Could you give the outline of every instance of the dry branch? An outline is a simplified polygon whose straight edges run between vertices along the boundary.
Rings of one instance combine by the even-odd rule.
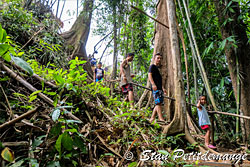
[[[112,148],[107,145],[102,137],[96,132],[94,133],[96,134],[98,138],[106,148],[112,152],[116,155],[121,158],[124,158]]]
[[[231,113],[224,112],[218,111],[208,111],[208,113],[215,114],[219,114],[232,116],[241,118],[250,120],[250,117],[249,116],[245,116]]]
[[[22,50],[33,38],[45,28],[46,27],[41,27],[40,30],[35,33],[34,34],[21,48],[20,50]]]
[[[45,79],[34,73],[33,73],[32,77],[33,77],[40,81],[40,82],[44,82],[45,84],[54,88],[56,88],[58,87],[54,84],[50,82],[45,80]],[[11,64],[14,66],[19,70],[24,72],[26,71],[22,69],[24,68],[22,68],[17,65],[13,63]]]
[[[0,67],[4,70],[12,77],[25,86],[25,87],[33,92],[37,91],[39,91],[35,88],[29,83],[23,79],[21,77],[11,70],[6,66],[2,63],[0,63]],[[38,93],[38,96],[41,98],[51,106],[54,106],[53,101],[54,100],[52,100],[48,97],[42,93]],[[66,116],[71,118],[72,119],[77,120],[81,122],[82,122],[81,120],[72,114],[72,113],[69,112],[65,114]],[[57,106],[59,106],[58,104]]]
[[[132,8],[147,16],[152,19],[156,22],[169,29],[169,27],[160,21],[154,18],[143,11],[136,7],[132,5],[131,6]]]
[[[0,85],[1,89],[4,95],[9,108],[8,111],[9,109],[11,118],[13,118],[14,115],[12,110],[10,106],[10,104],[6,95],[3,88],[2,87],[0,83]]]
[[[5,147],[9,147],[10,145],[10,147],[17,146],[29,146],[29,143],[26,141],[20,141],[18,142],[4,142],[1,144]]]
[[[15,123],[22,120],[23,119],[27,117],[36,112],[37,112],[38,107],[37,109],[37,107],[25,113],[18,117],[13,119],[13,120],[3,123],[5,124],[0,125],[0,130],[9,126],[10,126]]]
[[[48,85],[54,88],[56,88],[58,87],[54,84],[50,82],[45,80],[45,79],[34,73],[32,76],[41,82],[43,82]]]

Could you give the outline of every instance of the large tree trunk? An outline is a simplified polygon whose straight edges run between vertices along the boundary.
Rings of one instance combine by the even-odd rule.
[[[154,53],[155,55],[158,51],[159,52],[163,55],[163,58],[161,70],[163,81],[163,85],[167,91],[167,96],[171,97],[174,96],[174,77],[173,72],[172,55],[170,45],[170,39],[169,30],[165,27],[161,25],[156,23],[155,32],[154,49]],[[157,19],[166,25],[168,25],[168,20],[167,7],[166,0],[160,0],[157,6]],[[174,113],[174,104],[171,100],[164,99],[164,111],[166,112],[167,116],[167,121],[170,122],[173,117]]]
[[[177,33],[176,16],[175,5],[173,0],[160,0],[160,1],[157,7],[157,19],[163,23],[169,25],[169,29],[167,29],[161,25],[157,24],[156,28],[155,41],[155,45],[154,54],[160,52],[163,56],[161,71],[163,79],[163,85],[167,90],[168,96],[172,97],[172,96],[176,99],[175,103],[166,99],[164,101],[165,105],[164,106],[164,110],[167,111],[167,121],[170,121],[170,124],[164,127],[163,133],[170,134],[184,132],[185,125],[184,127],[185,99],[184,86],[182,78],[181,63],[181,58],[180,54],[178,37]]]
[[[223,2],[215,0],[215,5],[220,24],[222,36],[223,40],[231,36],[235,36],[235,41],[237,41],[237,48],[233,47],[232,42],[227,42],[225,52],[227,59],[228,66],[235,96],[237,100],[237,78],[236,61],[238,56],[238,61],[240,73],[242,77],[240,78],[241,82],[241,91],[240,96],[241,106],[240,108],[245,116],[250,116],[250,92],[249,94],[250,86],[250,46],[248,40],[247,34],[246,33],[247,27],[239,17],[240,15],[240,10],[238,2],[232,2],[231,7],[235,12],[234,13],[227,11],[226,14],[223,14],[223,11],[229,9],[225,9],[228,4],[224,0]],[[245,124],[246,134],[247,140],[249,140],[250,130],[250,121],[245,119]],[[233,19],[232,21],[228,22],[223,27],[223,23],[229,18]]]
[[[118,53],[117,46],[118,45],[117,42],[117,23],[116,19],[117,21],[116,17],[117,19],[116,5],[114,5],[113,10],[114,23],[112,24],[114,24],[113,28],[114,34],[114,44],[113,59],[113,66],[112,75],[112,79],[115,79],[116,78],[117,70],[117,57]]]
[[[67,41],[67,44],[72,46],[74,47],[73,56],[72,54],[73,57],[77,56],[82,59],[88,61],[88,59],[86,51],[86,44],[88,39],[90,28],[91,21],[93,9],[93,6],[94,0],[86,0],[84,3],[83,11],[81,13],[77,18],[77,19],[73,25],[70,30],[60,35]],[[88,74],[92,75],[93,72],[92,72],[89,61],[84,65],[84,69],[88,72]]]

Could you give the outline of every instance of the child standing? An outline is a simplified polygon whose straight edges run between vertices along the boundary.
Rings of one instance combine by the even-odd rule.
[[[217,148],[211,144],[209,144],[210,142],[210,128],[211,122],[210,122],[208,114],[206,108],[204,106],[206,103],[206,97],[203,95],[199,97],[199,100],[197,104],[197,109],[199,120],[199,125],[201,128],[202,129],[206,131],[205,138],[205,145],[210,148],[213,149]]]
[[[104,70],[102,68],[102,64],[103,63],[99,62],[96,69],[95,68],[94,75],[94,82],[98,82],[102,80],[103,80],[104,76]]]

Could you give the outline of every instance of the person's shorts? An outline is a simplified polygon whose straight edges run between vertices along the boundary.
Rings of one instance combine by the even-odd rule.
[[[210,125],[201,125],[201,129],[203,130],[211,128],[210,127]]]
[[[162,104],[163,102],[164,97],[163,96],[163,91],[162,90],[158,90],[154,91],[153,89],[153,95],[155,103],[155,105]]]
[[[127,84],[122,86],[122,93],[124,94],[128,94],[129,91],[133,91],[133,87],[131,83],[129,83]]]
[[[103,79],[104,78],[98,79],[96,77],[96,82],[102,81]]]

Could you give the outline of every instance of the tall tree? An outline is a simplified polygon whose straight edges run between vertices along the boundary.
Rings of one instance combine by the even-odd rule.
[[[247,32],[247,27],[242,20],[241,11],[240,7],[238,2],[232,0],[228,1],[222,0],[224,1],[215,0],[214,3],[219,20],[221,33],[223,39],[227,41],[225,49],[225,54],[226,54],[228,66],[235,96],[237,100],[237,60],[239,65],[239,70],[241,78],[240,77],[241,83],[241,90],[240,95],[241,107],[240,107],[242,111],[245,116],[250,116],[250,93],[248,92],[250,89],[250,46],[247,35],[246,30]],[[250,120],[245,120],[246,137],[249,141],[250,135]],[[227,39],[232,38],[234,39],[234,41],[227,40]],[[237,43],[233,42],[237,41]],[[236,46],[234,44],[238,45]]]
[[[117,50],[118,45],[118,41],[117,37],[118,33],[117,33],[118,31],[117,30],[119,25],[117,25],[117,7],[118,3],[115,1],[114,1],[110,4],[112,5],[113,19],[113,31],[114,43],[113,58],[113,64],[112,75],[112,79],[115,79],[116,78],[117,70],[117,64],[118,48]]]
[[[73,25],[70,30],[60,35],[67,41],[68,44],[73,46],[74,48],[73,54],[72,55],[73,57],[77,56],[85,60],[89,60],[88,59],[86,51],[86,45],[88,38],[90,29],[91,19],[92,17],[94,0],[85,0],[83,4],[83,10],[77,18],[77,19]],[[85,71],[86,69],[89,74],[92,74],[92,71],[89,63],[86,63],[84,67]]]
[[[154,47],[154,54],[158,52],[162,53],[163,57],[161,71],[163,79],[163,84],[168,93],[169,98],[170,97],[174,96],[174,77],[173,73],[172,56],[170,44],[170,37],[169,30],[165,27],[159,24],[156,24],[155,32]],[[160,0],[158,4],[157,5],[157,19],[166,25],[168,25],[168,17],[166,0]],[[167,113],[167,121],[170,122],[173,117],[173,112],[170,111],[174,111],[174,105],[171,101],[164,99],[164,109]]]
[[[166,99],[164,101],[165,105],[164,106],[164,110],[167,111],[168,121],[171,123],[165,127],[163,133],[171,134],[176,133],[183,132],[185,127],[184,124],[185,102],[184,88],[183,84],[181,66],[181,61],[177,31],[176,18],[174,0],[160,0],[157,6],[157,19],[166,25],[169,25],[169,29],[159,24],[156,25],[155,43],[154,54],[160,52],[163,56],[163,61],[161,71],[163,78],[163,85],[167,90],[168,96],[177,98],[175,103]]]

